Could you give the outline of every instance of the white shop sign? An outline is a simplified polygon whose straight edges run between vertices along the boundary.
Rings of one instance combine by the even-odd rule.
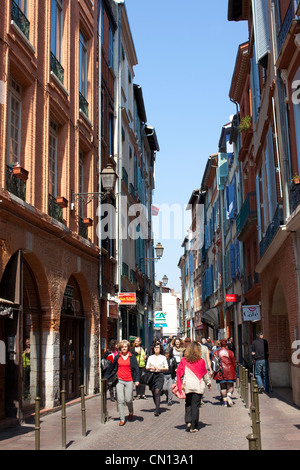
[[[243,312],[243,321],[258,321],[261,319],[260,312],[260,306],[258,305],[245,305],[247,306],[242,306]]]

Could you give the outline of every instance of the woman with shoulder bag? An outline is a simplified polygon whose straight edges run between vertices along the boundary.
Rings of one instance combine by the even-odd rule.
[[[104,373],[104,379],[112,377],[115,374],[117,374],[118,382],[116,386],[118,407],[120,415],[120,420],[119,425],[124,427],[125,421],[125,413],[124,406],[126,401],[129,412],[128,421],[133,421],[133,403],[132,399],[134,382],[138,387],[140,375],[138,364],[135,356],[129,351],[130,343],[126,340],[122,340],[119,345],[120,353],[115,358],[110,368]]]
[[[163,388],[164,380],[164,374],[168,369],[168,365],[166,357],[164,355],[164,350],[162,346],[158,341],[152,345],[150,355],[147,361],[146,370],[150,370],[154,374],[148,387],[151,389],[154,403],[155,405],[155,410],[154,415],[159,417],[160,411],[160,395]]]
[[[145,351],[141,345],[141,341],[142,342],[140,337],[136,337],[135,340],[135,344],[131,350],[131,351],[136,357],[140,372],[140,377],[142,372],[143,371],[145,370],[146,362],[146,355]],[[136,388],[136,399],[146,399],[145,392],[145,385],[140,383]]]
[[[180,393],[184,390],[186,395],[185,402],[185,421],[187,426],[187,430],[193,433],[198,431],[199,412],[201,401],[205,388],[205,384],[208,385],[209,390],[211,390],[211,382],[206,367],[205,362],[201,356],[201,346],[196,341],[192,341],[185,351],[185,355],[180,362],[177,369],[177,382],[179,393]]]

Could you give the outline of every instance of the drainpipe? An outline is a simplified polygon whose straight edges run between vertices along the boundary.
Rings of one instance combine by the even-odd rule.
[[[122,141],[121,110],[121,58],[121,15],[122,5],[124,4],[124,0],[114,0],[118,5],[118,44],[117,65],[118,69],[117,80],[117,91],[116,96],[117,96],[115,108],[116,114],[115,143],[117,140],[117,160],[118,182],[117,202],[116,206],[117,222],[117,231],[116,229],[117,237],[117,279],[118,289],[121,293],[122,251],[122,240],[121,236],[122,224],[121,214],[122,210],[121,203],[122,171]],[[119,304],[118,311],[118,340],[122,339],[122,324],[121,309]]]
[[[98,189],[101,193],[101,171],[102,161],[101,138],[101,129],[102,125],[101,118],[101,101],[102,97],[101,90],[101,77],[102,71],[101,67],[102,59],[102,54],[101,50],[102,46],[102,39],[101,35],[102,27],[102,9],[103,7],[102,0],[99,0],[98,7],[98,74],[98,172]],[[98,285],[99,297],[99,338],[98,342],[99,368],[99,378],[100,382],[99,385],[100,393],[102,393],[102,387],[101,358],[101,307],[100,309],[102,294],[102,263],[101,242],[101,238],[98,237],[98,243],[100,248],[99,259]],[[99,196],[98,203],[98,217],[100,217],[100,212],[101,199]],[[101,228],[100,231],[101,234]]]

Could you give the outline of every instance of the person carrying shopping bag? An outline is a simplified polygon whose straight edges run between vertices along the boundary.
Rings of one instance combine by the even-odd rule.
[[[177,385],[180,393],[184,390],[186,395],[185,402],[185,421],[187,426],[186,430],[193,433],[198,431],[199,413],[201,401],[205,388],[205,383],[211,391],[211,381],[206,368],[205,362],[201,356],[201,346],[196,341],[192,341],[186,350],[184,355],[179,364],[177,370]]]

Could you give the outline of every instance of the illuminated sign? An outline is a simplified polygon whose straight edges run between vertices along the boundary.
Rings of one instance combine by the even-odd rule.
[[[225,301],[228,302],[237,302],[238,300],[238,295],[234,294],[229,294],[225,295]]]

